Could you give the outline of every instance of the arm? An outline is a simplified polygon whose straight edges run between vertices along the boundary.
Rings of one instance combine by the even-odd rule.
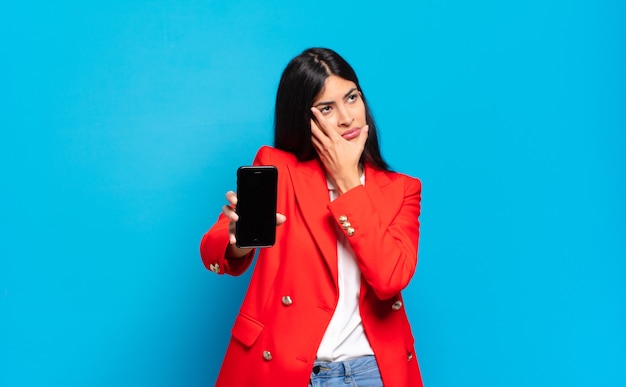
[[[200,246],[200,252],[204,265],[210,270],[220,274],[240,275],[249,267],[253,259],[255,250],[251,250],[242,257],[236,257],[231,250],[234,246],[230,243],[229,226],[231,222],[223,212],[219,217],[217,221],[203,237]]]
[[[224,205],[218,220],[202,238],[200,249],[202,259],[205,266],[210,270],[220,274],[240,275],[249,267],[255,254],[256,249],[244,249],[236,247],[235,230],[235,222],[239,219],[234,210],[237,202],[237,197],[234,192],[230,191],[225,195],[230,205]],[[271,165],[270,156],[270,152],[268,147],[262,147],[257,154],[254,161],[253,165]],[[284,223],[286,219],[283,214],[277,214],[277,225]]]
[[[329,209],[338,225],[342,227],[339,217],[344,214],[349,220],[355,233],[351,236],[342,228],[351,246],[355,253],[358,265],[366,282],[372,287],[379,299],[386,299],[391,298],[407,286],[414,273],[417,263],[417,258],[419,231],[419,222],[421,191],[421,183],[416,179],[407,178],[405,182],[402,202],[391,218],[381,216],[381,209],[390,204],[383,195],[371,195],[366,186],[360,186],[350,190],[329,204]]]

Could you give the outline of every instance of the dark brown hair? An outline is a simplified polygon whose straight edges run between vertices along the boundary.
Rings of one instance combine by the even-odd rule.
[[[324,48],[309,48],[291,60],[283,72],[279,85],[276,99],[274,129],[275,129],[274,146],[279,149],[292,153],[301,161],[310,160],[318,157],[311,140],[311,128],[310,121],[313,116],[310,110],[314,100],[322,90],[326,80],[331,74],[353,82],[361,93],[365,108],[367,124],[369,127],[368,136],[362,156],[360,161],[382,170],[389,170],[389,166],[384,160],[381,155],[375,122],[371,113],[355,72],[351,66],[338,54],[332,50]]]

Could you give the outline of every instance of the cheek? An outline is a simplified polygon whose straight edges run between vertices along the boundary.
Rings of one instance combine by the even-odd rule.
[[[364,123],[365,123],[366,119],[366,115],[365,108],[364,104],[361,103],[357,108],[356,106],[355,117],[356,118]]]
[[[329,126],[330,127],[334,128],[338,128],[338,121],[336,115],[333,114],[326,117],[326,121]]]
[[[330,119],[329,122],[331,125],[330,127],[334,129],[334,131],[340,134],[343,133],[344,129],[340,126],[336,119],[332,118],[334,119]]]

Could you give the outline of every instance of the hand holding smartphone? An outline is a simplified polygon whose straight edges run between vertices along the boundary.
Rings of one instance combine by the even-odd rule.
[[[242,166],[237,171],[237,201],[236,212],[240,218],[235,225],[236,246],[240,248],[269,247],[274,245],[276,236],[276,217],[277,183],[278,172],[276,166]]]

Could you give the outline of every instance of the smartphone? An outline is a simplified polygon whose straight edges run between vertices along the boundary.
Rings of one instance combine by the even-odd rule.
[[[237,195],[238,199],[236,209],[239,219],[236,223],[236,245],[241,248],[269,247],[274,245],[276,236],[276,218],[277,184],[278,173],[276,166],[242,166],[237,169]]]

